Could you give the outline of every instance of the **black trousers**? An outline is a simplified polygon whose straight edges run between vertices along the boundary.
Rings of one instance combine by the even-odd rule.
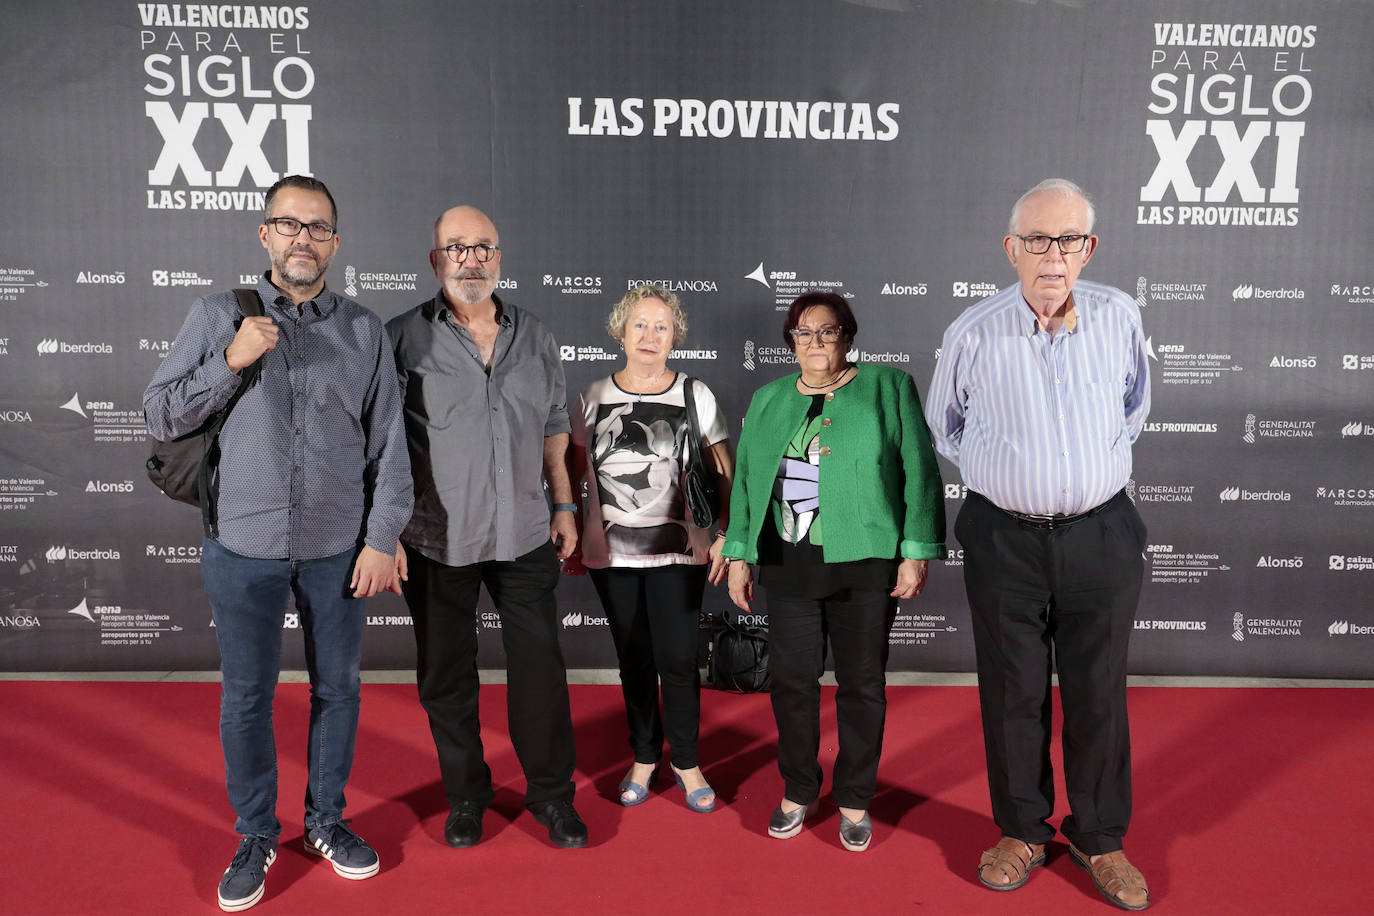
[[[554,591],[561,568],[551,541],[512,561],[490,561],[456,568],[427,559],[416,551],[408,552],[409,578],[402,586],[414,623],[417,645],[417,671],[420,701],[427,714],[437,751],[443,784],[450,806],[465,800],[489,805],[493,795],[490,770],[484,759],[478,712],[476,609],[480,584],[486,585],[499,615],[507,666],[508,723],[512,744],[527,779],[526,806],[572,798],[575,749],[564,660],[560,649]]]
[[[588,570],[605,610],[617,653],[631,747],[637,763],[656,764],[660,759],[666,731],[673,766],[684,771],[697,766],[700,707],[700,673],[697,662],[698,622],[707,569],[704,565],[675,565],[644,569],[624,567]],[[663,706],[660,713],[660,684]]]
[[[1063,749],[1070,814],[1060,826],[1066,838],[1091,856],[1121,849],[1131,815],[1131,766],[1126,691],[1127,654],[1143,573],[1146,528],[1130,500],[1120,494],[1094,515],[1053,530],[1038,529],[1011,518],[978,494],[970,493],[955,523],[955,534],[964,549],[964,575],[972,616],[990,794],[994,819],[1003,834],[1034,844],[1047,843],[1056,833],[1048,822],[1055,802],[1051,761],[1051,668],[1057,668],[1063,712]]]
[[[769,593],[769,663],[772,677],[771,700],[778,731],[778,765],[788,800],[804,805],[818,799],[823,775],[818,761],[820,688],[827,637],[833,654],[837,689],[838,751],[833,771],[832,794],[838,806],[866,810],[874,794],[885,725],[885,669],[888,657],[888,636],[896,608],[896,600],[889,597],[890,583],[879,589],[846,589],[821,599],[791,598]]]

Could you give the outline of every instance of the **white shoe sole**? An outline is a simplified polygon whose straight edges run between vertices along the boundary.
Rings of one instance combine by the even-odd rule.
[[[327,852],[307,842],[304,847],[307,852],[320,856],[329,861],[335,873],[344,878],[352,880],[363,880],[376,875],[380,869],[380,859],[370,866],[360,867],[353,867],[345,866],[333,860]]]
[[[264,881],[255,891],[247,897],[234,900],[227,900],[217,893],[218,906],[225,912],[239,912],[252,907],[261,900],[265,892],[265,879],[266,873],[275,860],[277,853],[273,851],[267,856],[264,871]]]

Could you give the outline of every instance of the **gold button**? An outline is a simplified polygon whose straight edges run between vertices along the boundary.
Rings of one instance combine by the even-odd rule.
[[[833,401],[835,396],[833,391],[825,395],[825,401]]]
[[[822,419],[821,425],[824,427],[830,427],[832,424],[832,419],[828,417]]]
[[[819,454],[822,456],[829,456],[831,452],[830,446],[822,446],[819,450]]]

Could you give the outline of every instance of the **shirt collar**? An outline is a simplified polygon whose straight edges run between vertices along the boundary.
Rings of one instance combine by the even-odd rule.
[[[258,283],[258,291],[264,303],[274,306],[283,311],[292,314],[296,313],[296,304],[270,282],[270,271],[264,271]],[[317,296],[303,303],[304,311],[321,318],[326,317],[332,313],[338,304],[338,298],[326,285]]]
[[[441,289],[427,305],[427,312],[426,317],[431,321],[453,323],[452,315]],[[496,306],[496,322],[503,327],[513,327],[514,323],[512,308],[503,303],[499,296],[493,293],[491,297]]]

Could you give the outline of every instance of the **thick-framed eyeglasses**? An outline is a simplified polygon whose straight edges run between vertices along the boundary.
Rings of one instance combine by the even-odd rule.
[[[803,346],[808,345],[815,338],[819,339],[821,343],[828,344],[836,342],[842,335],[842,329],[834,326],[827,326],[814,331],[807,328],[793,328],[789,332],[796,344]]]
[[[499,245],[480,244],[468,245],[454,244],[433,250],[437,252],[441,251],[446,253],[449,259],[456,263],[461,264],[466,259],[468,252],[472,253],[475,259],[480,263],[485,263],[492,259],[499,250]]]
[[[306,229],[310,238],[318,242],[326,242],[334,237],[336,229],[327,223],[317,222],[305,224],[296,219],[287,217],[265,218],[264,224],[271,225],[280,236],[291,237],[298,236],[302,229]]]
[[[1062,254],[1078,253],[1084,249],[1088,235],[1076,234],[1053,237],[1042,235],[1017,236],[1021,241],[1026,251],[1031,254],[1043,254],[1047,253],[1052,243],[1057,243]]]

